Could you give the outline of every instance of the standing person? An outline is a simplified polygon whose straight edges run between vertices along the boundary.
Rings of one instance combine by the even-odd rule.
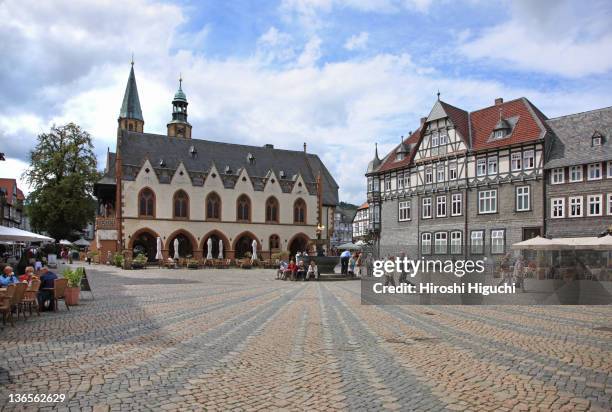
[[[363,256],[361,252],[357,252],[357,257],[356,262],[357,272],[360,278],[364,277],[363,276],[363,264],[364,264],[363,260]]]
[[[351,255],[350,251],[346,250],[340,254],[341,268],[341,274],[345,274],[344,275],[348,274],[348,266]]]
[[[515,283],[516,287],[520,287],[522,292],[525,292],[524,283],[524,270],[525,264],[523,256],[519,255],[515,263],[514,267],[514,271],[512,277]]]
[[[498,286],[504,283],[508,283],[513,284],[513,274],[510,268],[510,262],[511,254],[509,251],[502,259],[500,263],[501,280],[498,284]],[[515,272],[516,270],[516,264],[515,266]],[[517,261],[518,264],[518,258]]]
[[[11,284],[14,284],[19,283],[19,280],[14,273],[12,267],[8,265],[4,267],[2,276],[0,276],[0,286],[5,287]]]
[[[356,276],[355,275],[356,256],[356,254],[354,254],[350,257],[348,266],[349,266],[348,270],[348,274],[352,277]]]
[[[389,273],[385,272],[384,277],[384,286],[390,286],[388,285],[396,286],[394,278],[394,273],[392,272]],[[394,259],[394,257],[390,256],[388,256],[387,259],[393,261]]]

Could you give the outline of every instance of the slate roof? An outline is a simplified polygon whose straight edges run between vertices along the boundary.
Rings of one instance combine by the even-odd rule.
[[[319,171],[321,172],[323,188],[323,205],[338,205],[338,185],[325,166],[317,155],[303,152],[271,148],[218,142],[206,140],[177,138],[154,134],[136,132],[123,130],[120,136],[118,149],[121,155],[124,178],[130,179],[130,173],[126,173],[126,168],[139,169],[148,158],[158,176],[167,176],[167,183],[181,162],[182,162],[190,175],[194,184],[203,184],[203,181],[195,182],[208,172],[214,164],[226,187],[233,187],[239,171],[244,168],[251,179],[256,190],[262,190],[270,170],[274,172],[281,186],[285,189],[292,187],[294,178],[300,173],[310,192],[316,192],[315,185]],[[114,167],[108,167],[101,182],[114,176]],[[114,154],[109,153],[109,163],[114,163]],[[232,170],[230,174],[224,173],[227,166]],[[162,159],[165,166],[159,166]],[[285,178],[280,177],[283,170]],[[249,154],[254,159],[249,161]]]
[[[554,118],[547,121],[548,125],[554,133],[551,149],[545,169],[612,160],[612,106],[601,109]],[[603,144],[599,146],[592,146],[592,136],[596,131],[603,135]]]
[[[119,118],[129,118],[136,119],[144,121],[140,104],[136,82],[134,71],[133,64],[132,65],[126,87],[122,104],[120,111]]]

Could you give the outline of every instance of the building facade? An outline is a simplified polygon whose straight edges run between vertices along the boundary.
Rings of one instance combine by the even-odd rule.
[[[344,243],[352,242],[353,234],[353,220],[356,213],[356,209],[345,207],[341,205],[336,208],[334,215],[334,228],[331,240],[331,247],[333,248]]]
[[[103,177],[94,188],[99,204],[96,225],[96,243],[103,255],[120,251],[128,254],[145,253],[151,261],[155,258],[157,237],[161,238],[164,258],[175,256],[174,241],[179,240],[179,256],[200,259],[211,255],[217,259],[221,251],[225,258],[242,257],[252,250],[252,243],[256,242],[259,255],[268,258],[273,252],[313,249],[315,244],[329,249],[328,241],[334,225],[334,210],[338,200],[338,186],[318,156],[307,152],[305,143],[303,150],[294,151],[275,149],[271,144],[259,147],[202,140],[192,138],[192,127],[187,120],[187,98],[182,89],[182,79],[172,102],[172,116],[165,135],[146,133],[132,66],[119,116],[116,152],[109,152]]]
[[[27,230],[29,229],[26,217],[24,213],[24,204],[25,197],[22,191],[17,186],[16,179],[0,178],[0,225],[8,227],[12,227]]]
[[[359,240],[364,240],[368,233],[369,221],[369,206],[367,202],[366,202],[357,209],[356,213],[352,222],[353,231],[352,241],[355,242]]]
[[[549,119],[527,99],[521,98],[507,102],[496,98],[494,105],[470,113],[437,99],[429,115],[421,119],[418,129],[381,160],[377,154],[367,167],[368,201],[371,210],[369,228],[378,234],[382,253],[393,254],[404,252],[414,255],[444,255],[493,256],[507,254],[512,244],[539,235],[595,235],[607,227],[608,223],[593,218],[590,229],[566,229],[549,215],[551,198],[560,196],[561,186],[553,188],[548,184],[553,168],[574,165],[576,158],[560,163],[557,158],[565,158],[558,134],[569,133],[567,124],[585,123],[578,119]],[[593,123],[579,133],[592,137],[594,128],[603,136],[611,130],[602,123],[604,117],[593,115]],[[601,217],[609,187],[596,187],[594,183],[583,195],[586,203],[591,195],[601,195]],[[599,155],[602,176],[607,161],[612,159],[608,151]],[[608,182],[602,177],[600,186]]]

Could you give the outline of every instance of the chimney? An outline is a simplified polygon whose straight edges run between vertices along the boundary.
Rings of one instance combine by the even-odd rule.
[[[503,98],[499,97],[500,98],[496,98],[495,101],[494,100],[496,106],[499,106],[503,104]]]
[[[305,142],[303,144],[303,148],[305,154],[307,151],[307,143]]]
[[[420,120],[421,127],[423,125],[424,125],[427,120],[427,117],[422,117]]]

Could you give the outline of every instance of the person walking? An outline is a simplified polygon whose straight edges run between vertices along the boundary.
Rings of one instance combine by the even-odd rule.
[[[345,274],[344,275],[348,274],[348,266],[351,255],[350,251],[346,250],[340,254],[341,270],[341,274]]]

